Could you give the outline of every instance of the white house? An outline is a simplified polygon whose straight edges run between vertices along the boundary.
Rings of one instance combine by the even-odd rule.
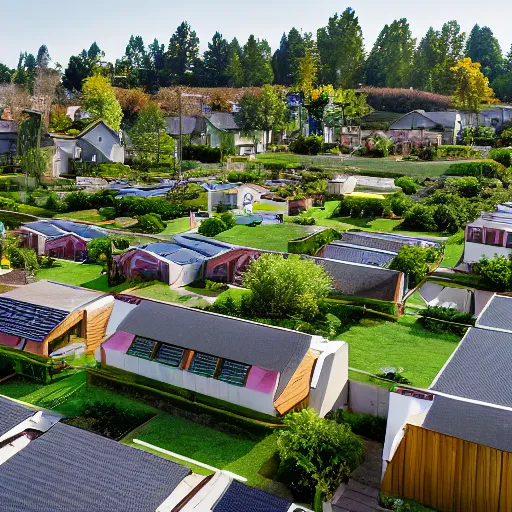
[[[54,178],[70,172],[69,160],[76,160],[84,162],[97,163],[124,163],[125,153],[120,134],[111,128],[103,121],[100,120],[93,123],[76,136],[71,136],[52,134],[55,149],[52,161],[52,172]]]

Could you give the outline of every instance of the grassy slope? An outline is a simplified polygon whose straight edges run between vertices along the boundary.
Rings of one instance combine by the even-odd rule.
[[[149,286],[145,286],[130,293],[134,295],[173,303],[180,303],[192,307],[202,307],[207,305],[207,302],[200,298],[193,296],[180,294],[166,285],[161,283],[156,283]]]
[[[81,264],[69,261],[61,260],[57,260],[51,268],[44,268],[37,272],[37,280],[46,279],[73,285],[82,285],[92,280],[99,278],[103,268],[101,265],[91,264]]]
[[[90,209],[88,210],[78,211],[59,214],[54,215],[54,218],[61,219],[65,219],[82,221],[91,222],[101,222],[105,220],[98,212],[98,210],[94,209]]]
[[[171,235],[184,232],[190,230],[190,221],[189,217],[183,217],[185,218],[180,218],[172,220],[166,221],[167,226],[164,231],[163,231],[157,235]]]
[[[288,248],[288,241],[293,239],[302,237],[307,235],[309,231],[306,227],[293,224],[278,224],[276,225],[263,225],[253,227],[238,225],[229,230],[217,235],[215,238],[222,241],[239,245],[281,252],[287,252]]]
[[[464,249],[464,231],[462,230],[457,233],[449,238],[446,242],[444,259],[440,267],[448,268],[456,266],[462,256]]]
[[[460,338],[453,334],[436,334],[425,330],[417,322],[416,318],[405,314],[399,319],[398,323],[369,321],[353,326],[337,338],[349,343],[349,366],[355,368],[373,373],[380,373],[380,368],[387,367],[404,368],[403,375],[410,380],[413,385],[427,388],[452,353],[455,349]]]

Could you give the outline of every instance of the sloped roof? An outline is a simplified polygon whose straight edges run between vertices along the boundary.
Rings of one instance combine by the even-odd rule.
[[[223,252],[228,251],[234,248],[234,246],[230,244],[194,234],[186,234],[182,235],[174,235],[173,238],[175,242],[182,246],[195,251],[207,257],[212,257]]]
[[[2,436],[27,419],[34,415],[34,411],[31,410],[11,400],[1,397],[0,398],[0,437]]]
[[[62,236],[65,232],[50,223],[46,221],[36,221],[34,222],[29,222],[24,224],[23,226],[39,233],[49,238],[54,238]]]
[[[493,404],[512,407],[512,388],[507,377],[510,373],[510,363],[512,359],[512,333],[503,332],[477,328],[470,328],[454,353],[431,387],[433,390],[452,395]]]
[[[392,259],[397,255],[397,252],[393,252],[345,243],[336,241],[325,247],[324,256],[326,258],[349,262],[382,266]]]
[[[54,133],[50,134],[52,138],[59,139],[68,139],[73,140],[82,138],[86,134],[93,130],[99,125],[104,125],[115,137],[119,138],[119,133],[109,126],[105,121],[100,119],[90,124],[81,132],[75,136],[71,136]]]
[[[219,112],[215,112],[210,115],[207,119],[216,129],[224,131],[229,130],[240,130],[239,126],[236,122],[234,117],[232,113]]]
[[[204,118],[201,116],[182,116],[182,134],[185,135],[196,134],[200,135],[202,133],[206,131],[206,124]],[[166,132],[170,135],[178,136],[180,132],[179,127],[179,116],[172,117],[166,117],[166,126],[167,124]]]
[[[213,507],[213,512],[240,512],[244,511],[261,512],[287,512],[292,504],[285,500],[272,495],[258,489],[253,488],[233,480],[229,487]]]
[[[198,263],[202,263],[206,258],[198,252],[183,247],[177,244],[164,242],[158,242],[156,243],[152,243],[139,248],[153,253],[167,260],[175,263],[179,265],[186,265]]]
[[[18,124],[16,121],[4,120],[0,120],[0,133],[16,134],[18,131]]]
[[[456,120],[457,112],[453,111],[441,112],[426,112],[421,110],[417,110],[406,114],[391,124],[389,130],[405,130],[428,129],[434,129],[440,126],[444,128],[454,129]]]
[[[90,239],[101,238],[107,236],[108,234],[104,229],[89,225],[83,224],[78,223],[66,220],[57,220],[53,219],[47,222],[51,224],[61,230],[69,233],[73,233],[81,237],[86,239]]]
[[[495,295],[488,304],[477,321],[476,325],[483,328],[488,327],[508,331],[512,333],[512,297],[510,297]]]
[[[304,358],[311,344],[311,336],[297,332],[256,323],[195,310],[180,306],[149,301],[144,301],[129,313],[119,326],[118,330],[166,343],[270,370],[277,371],[281,374],[277,396],[281,393],[297,368]]]
[[[508,452],[512,452],[512,411],[504,410],[498,408],[440,396],[436,396],[422,426],[427,429],[481,445],[487,446]]]
[[[87,431],[63,424],[58,423],[0,466],[0,496],[2,512],[39,512],[43,511],[62,512],[120,511],[127,512],[153,512],[159,507],[190,472],[188,468],[146,452],[129,447]]]

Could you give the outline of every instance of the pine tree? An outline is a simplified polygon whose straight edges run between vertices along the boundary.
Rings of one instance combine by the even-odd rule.
[[[36,59],[36,67],[39,68],[47,68],[51,60],[50,54],[48,49],[46,45],[43,45],[39,48],[38,53]]]
[[[271,63],[270,48],[266,40],[257,40],[252,34],[248,40],[243,49],[242,65],[244,74],[244,86],[261,86],[264,84],[269,84],[273,82],[273,73]]]
[[[184,21],[178,27],[176,31],[170,39],[166,58],[168,70],[171,76],[171,80],[175,83],[182,84],[186,84],[190,83],[194,69],[194,65],[197,60],[199,52],[199,39],[196,34],[191,28],[188,22]]]
[[[466,56],[470,58],[473,62],[480,62],[483,74],[491,81],[502,73],[504,65],[502,51],[499,42],[494,36],[492,30],[488,27],[481,27],[477,24],[473,28],[469,36],[466,47]]]
[[[228,83],[227,69],[229,64],[230,48],[228,43],[219,32],[216,32],[208,45],[208,49],[204,54],[204,59],[205,85],[216,87],[222,87],[227,85]]]

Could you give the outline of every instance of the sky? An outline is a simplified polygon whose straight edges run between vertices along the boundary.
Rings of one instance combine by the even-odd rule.
[[[420,2],[416,0],[387,0],[381,3],[374,0],[352,0],[349,4],[325,1],[305,0],[263,2],[232,0],[152,0],[146,3],[140,0],[87,0],[83,2],[65,2],[54,0],[45,0],[41,9],[41,0],[0,0],[0,10],[9,22],[3,24],[0,33],[0,61],[11,67],[16,66],[20,50],[36,54],[40,44],[47,44],[53,61],[65,66],[71,55],[76,55],[84,48],[88,49],[94,39],[106,54],[106,60],[113,61],[122,56],[131,33],[142,36],[146,45],[156,38],[167,47],[169,38],[183,20],[187,20],[200,38],[202,52],[217,29],[229,40],[236,36],[242,45],[252,33],[258,38],[267,40],[274,51],[278,46],[282,34],[294,26],[298,29],[315,34],[318,28],[326,25],[329,17],[349,6],[355,10],[363,30],[366,48],[370,50],[383,25],[403,16],[409,20],[413,34],[419,41],[429,27],[440,28],[445,21],[456,19],[464,31],[469,32],[475,23],[491,28],[506,54],[512,45],[512,31],[510,27],[512,4],[511,0],[494,0],[488,3],[474,0],[432,0]]]

